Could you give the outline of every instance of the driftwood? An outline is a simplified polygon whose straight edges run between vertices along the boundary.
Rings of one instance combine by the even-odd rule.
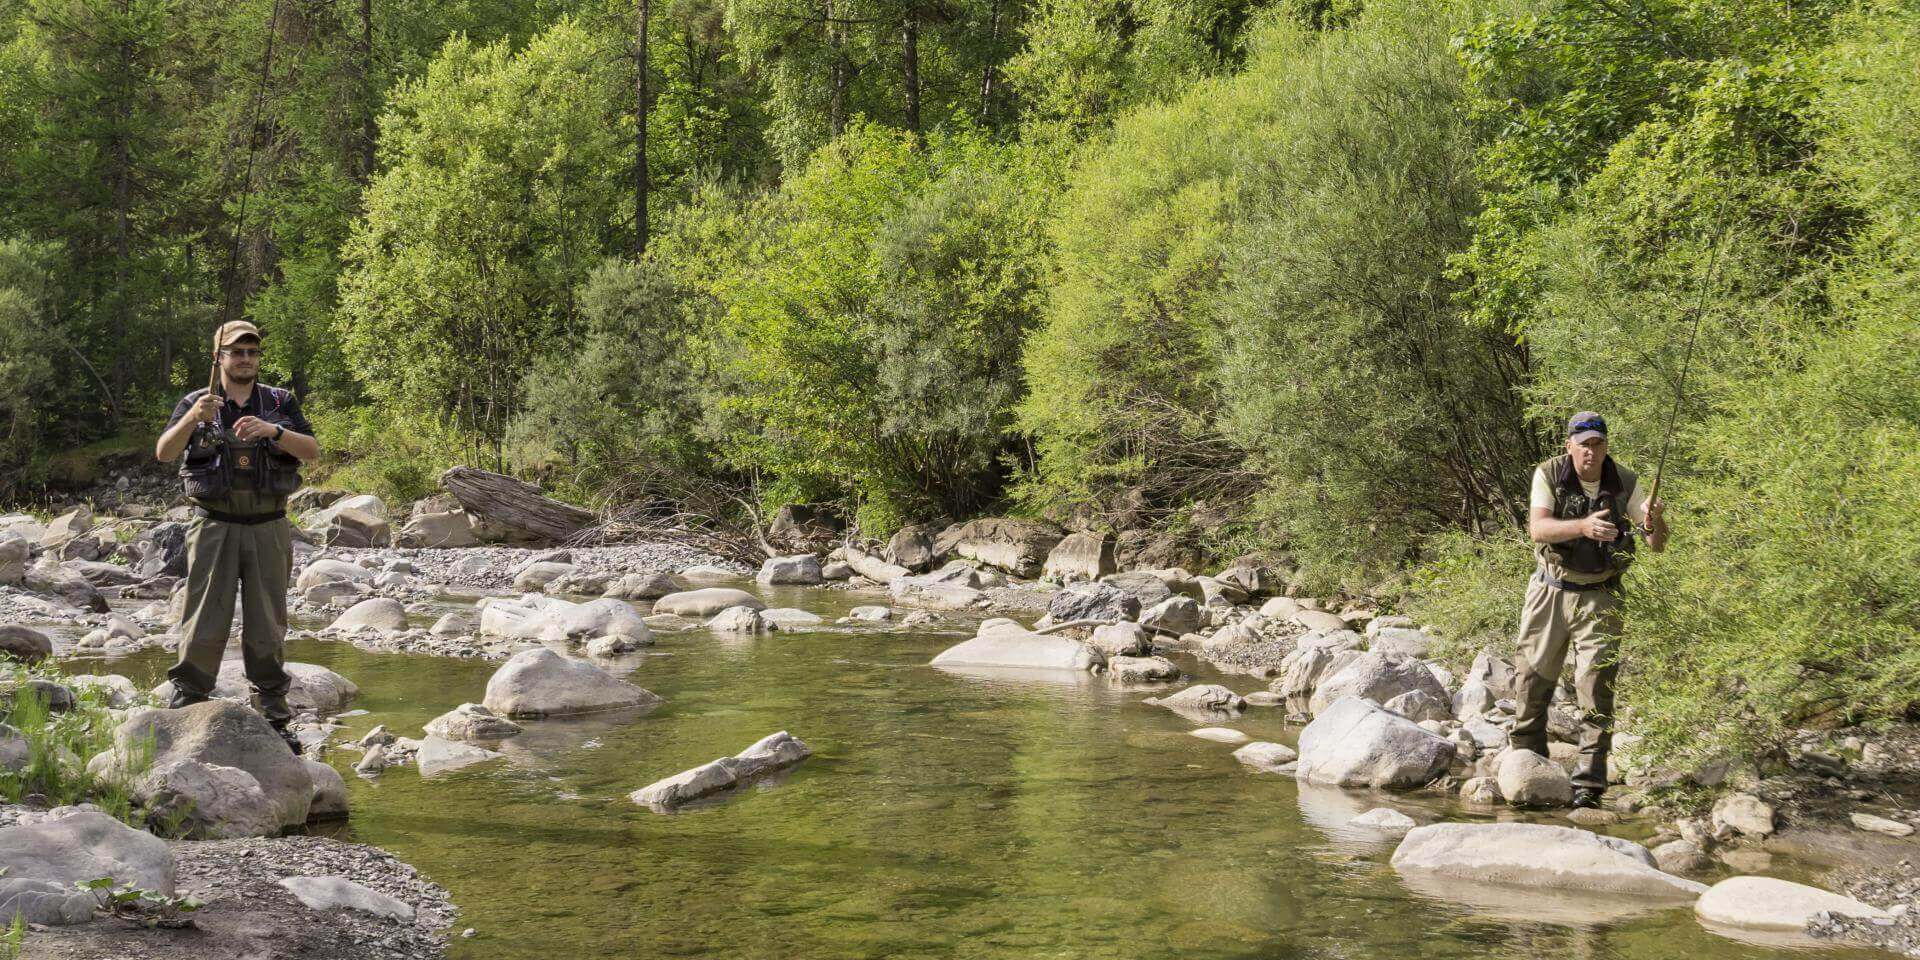
[[[440,483],[468,513],[512,530],[556,542],[566,541],[599,520],[593,512],[543,496],[535,486],[508,476],[463,466],[455,466],[442,473]]]

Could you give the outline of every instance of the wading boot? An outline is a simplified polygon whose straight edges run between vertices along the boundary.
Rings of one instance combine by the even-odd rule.
[[[168,709],[179,709],[199,703],[206,702],[209,698],[203,695],[199,695],[180,689],[177,685],[168,703]]]
[[[1574,791],[1571,803],[1572,808],[1598,809],[1601,805],[1602,792],[1592,788],[1579,788]]]
[[[289,730],[285,721],[270,724],[288,746],[292,753],[297,756],[303,756],[302,746],[296,735]]]

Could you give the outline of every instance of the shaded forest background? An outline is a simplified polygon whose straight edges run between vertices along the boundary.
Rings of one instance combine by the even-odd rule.
[[[696,476],[749,488],[762,502],[838,502],[869,536],[910,522],[1019,511],[1112,531],[1147,529],[1200,556],[1259,553],[1292,566],[1303,589],[1365,591],[1420,614],[1463,651],[1508,634],[1529,562],[1521,533],[1529,474],[1574,408],[1608,412],[1616,454],[1650,474],[1670,416],[1678,425],[1666,474],[1676,545],[1633,573],[1629,683],[1640,729],[1680,749],[1764,746],[1794,723],[1903,715],[1920,676],[1920,5],[1907,0],[689,0],[0,0],[0,493],[30,498],[52,453],[102,439],[149,436],[179,394],[205,381],[207,334],[222,317],[246,316],[268,330],[270,380],[294,387],[317,416],[333,485],[400,498],[424,496],[443,467],[465,461],[532,477],[584,504],[647,498],[649,477]],[[1677,389],[1685,346],[1699,336],[1683,403]]]

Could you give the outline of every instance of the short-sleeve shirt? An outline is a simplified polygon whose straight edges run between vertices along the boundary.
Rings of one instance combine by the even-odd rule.
[[[242,417],[253,416],[291,431],[311,436],[315,431],[303,414],[297,399],[291,391],[256,383],[245,405],[236,403],[230,398],[226,400],[217,421],[226,429],[231,429]],[[189,393],[178,402],[168,422],[169,428],[188,414],[193,406],[207,391],[203,388]]]
[[[1552,486],[1542,468],[1537,467],[1533,474],[1530,502],[1531,512],[1543,509],[1551,511],[1554,503]],[[1645,484],[1640,483],[1636,477],[1635,485],[1628,497],[1627,515],[1635,525],[1644,529],[1647,523],[1646,509],[1650,491]],[[1600,483],[1596,481],[1591,483],[1581,480],[1581,485],[1589,498],[1597,497],[1600,491]]]

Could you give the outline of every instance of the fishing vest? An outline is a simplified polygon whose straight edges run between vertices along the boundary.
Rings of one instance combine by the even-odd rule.
[[[299,460],[279,450],[267,439],[244,441],[232,432],[224,402],[214,422],[197,425],[190,439],[179,472],[186,497],[203,509],[229,515],[248,517],[284,512],[288,497],[300,487]],[[270,423],[284,424],[284,418],[274,415],[287,404],[291,395],[287,391],[256,384],[254,390],[258,411],[252,414]],[[207,391],[199,389],[187,397],[194,402]]]
[[[1581,519],[1600,509],[1611,509],[1607,518],[1619,528],[1619,537],[1605,544],[1583,536],[1556,544],[1535,544],[1535,553],[1541,572],[1551,580],[1577,584],[1598,584],[1617,578],[1633,561],[1635,541],[1633,523],[1626,510],[1638,480],[1635,473],[1618,465],[1610,456],[1604,460],[1598,494],[1590,497],[1580,481],[1570,455],[1562,454],[1539,465],[1553,493],[1553,518],[1561,520]]]

